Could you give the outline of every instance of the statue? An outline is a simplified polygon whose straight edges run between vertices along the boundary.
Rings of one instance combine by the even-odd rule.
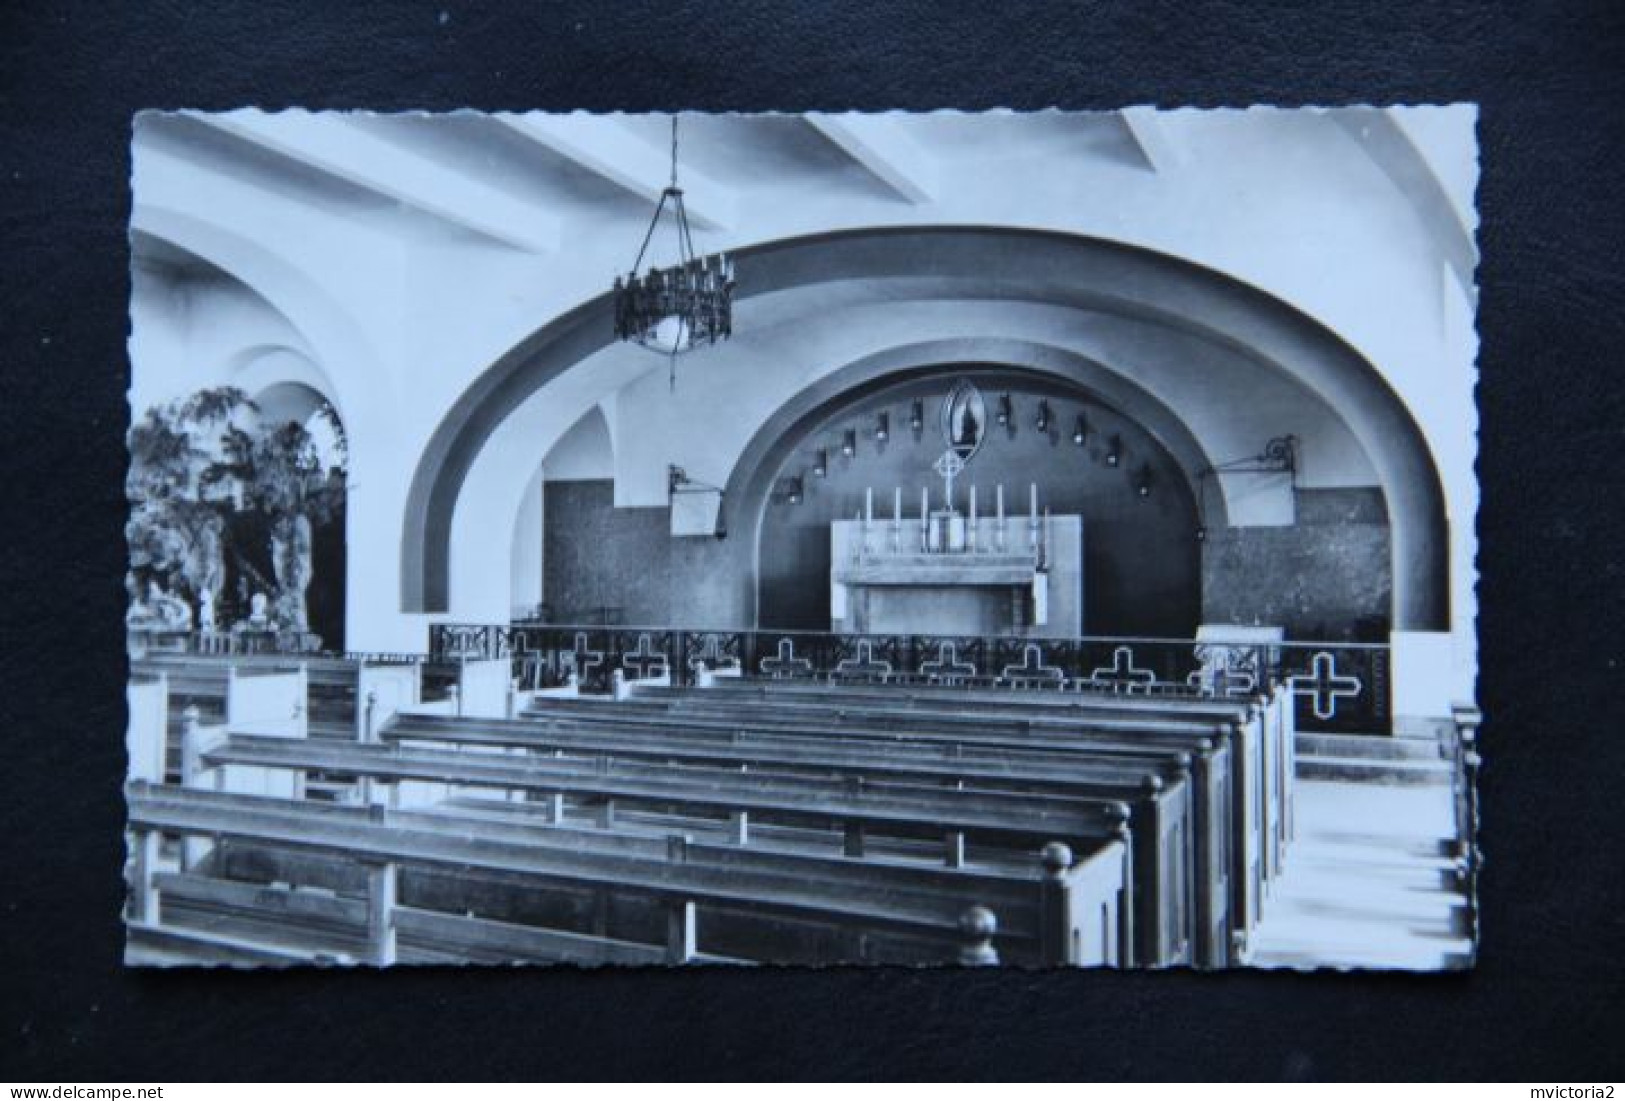
[[[199,597],[197,622],[200,630],[211,633],[215,630],[216,622],[216,615],[214,605],[214,596],[211,590],[205,586]]]
[[[259,630],[269,629],[270,624],[268,610],[269,601],[265,593],[256,590],[252,596],[250,603],[250,613],[248,619],[248,625],[250,629]]]
[[[132,626],[170,632],[189,631],[192,623],[192,612],[186,602],[164,590],[157,580],[149,580],[144,598],[133,603],[127,615],[127,623]]]

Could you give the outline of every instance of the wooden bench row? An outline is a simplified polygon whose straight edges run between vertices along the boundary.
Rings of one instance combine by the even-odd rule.
[[[1125,825],[1133,838],[1130,878],[1139,941],[1129,958],[1152,964],[1190,963],[1192,927],[1187,917],[1195,913],[1193,869],[1194,801],[1189,753],[1160,753],[1126,743],[1102,743],[1102,754],[1051,743],[1018,747],[853,737],[840,733],[756,734],[739,729],[627,719],[602,710],[577,716],[515,721],[454,719],[402,716],[381,733],[387,743],[407,747],[442,745],[560,756],[622,768],[634,761],[663,775],[699,776],[698,769],[728,770],[718,782],[731,792],[774,777],[821,780],[864,791],[918,789],[943,806],[934,813],[945,821],[958,790],[1011,796],[1049,795],[1098,800],[1128,809]],[[966,832],[948,830],[945,854],[951,864],[965,861]]]
[[[1169,738],[1206,733],[1214,743],[1212,753],[1229,766],[1217,768],[1199,741],[1193,747],[1199,817],[1198,879],[1212,888],[1198,894],[1198,957],[1214,967],[1233,958],[1260,917],[1265,890],[1280,873],[1291,821],[1292,768],[1290,712],[1281,693],[1260,702],[1167,698],[1150,699],[1049,692],[976,691],[963,689],[817,685],[804,682],[720,680],[714,689],[641,689],[634,698],[611,706],[624,717],[634,708],[691,731],[710,724],[747,725],[753,732],[819,729],[844,735],[920,739],[964,738],[1006,747],[1035,738],[1109,732],[1166,746]],[[538,700],[532,716],[606,716],[605,700]],[[1217,905],[1225,878],[1231,883],[1231,905]]]
[[[1138,960],[1157,966],[1193,962],[1206,966],[1226,966],[1240,945],[1236,935],[1252,926],[1235,916],[1256,912],[1255,896],[1262,883],[1254,868],[1243,877],[1245,860],[1255,860],[1259,845],[1233,841],[1232,729],[1221,724],[1139,721],[1129,723],[1064,721],[1038,723],[927,717],[899,720],[854,709],[851,715],[780,714],[767,707],[743,707],[719,712],[635,699],[621,702],[584,699],[538,701],[527,717],[556,726],[566,720],[604,731],[665,729],[684,739],[734,737],[824,738],[837,765],[854,745],[881,745],[893,748],[931,746],[961,754],[972,748],[984,756],[1046,753],[1100,760],[1158,757],[1186,779],[1169,784],[1168,809],[1137,822],[1137,909],[1141,918]],[[1134,800],[1150,774],[1164,784],[1165,769],[1142,773],[1117,797]],[[1044,776],[1034,771],[1029,781],[1042,784]]]
[[[1106,839],[1077,861],[1066,845],[1050,844],[1026,869],[931,867],[911,862],[878,863],[697,842],[684,835],[649,836],[539,822],[524,805],[492,803],[483,809],[421,812],[341,806],[136,783],[129,790],[133,861],[132,920],[142,930],[178,927],[194,935],[380,963],[437,958],[590,962],[679,962],[751,958],[779,962],[961,962],[1111,963],[1117,954],[1116,905],[1124,856],[1120,842]],[[170,871],[157,868],[157,835],[209,836],[214,848],[198,866]]]

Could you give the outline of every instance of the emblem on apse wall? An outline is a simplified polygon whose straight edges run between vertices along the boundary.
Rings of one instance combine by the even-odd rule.
[[[979,390],[968,381],[960,381],[943,405],[942,420],[943,435],[950,451],[963,463],[969,460],[979,448],[985,436],[988,419],[985,403]]]

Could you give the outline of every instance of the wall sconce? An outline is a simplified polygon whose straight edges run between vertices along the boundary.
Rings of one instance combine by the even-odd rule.
[[[826,477],[828,468],[827,451],[821,447],[815,452],[814,463],[812,469],[815,476],[821,478]]]
[[[1040,401],[1039,409],[1035,425],[1036,429],[1040,432],[1047,432],[1050,424],[1051,410],[1046,398]]]
[[[1105,461],[1108,466],[1115,467],[1120,465],[1122,457],[1122,447],[1120,437],[1114,434],[1110,439],[1108,450],[1105,456]]]
[[[842,454],[849,459],[855,455],[856,447],[856,431],[853,429],[848,429],[844,432],[841,448]]]
[[[803,482],[799,475],[788,480],[786,499],[790,505],[799,505],[803,500]]]
[[[875,430],[875,439],[879,442],[886,442],[889,437],[889,413],[884,411],[879,414]]]
[[[1085,444],[1088,433],[1085,415],[1081,412],[1077,415],[1072,435],[1072,440],[1074,444],[1081,447]]]
[[[1153,479],[1150,466],[1143,463],[1135,479],[1135,490],[1139,498],[1146,499],[1151,495]]]
[[[910,429],[917,436],[922,432],[924,423],[923,412],[923,399],[915,398],[912,403],[910,421]]]
[[[1000,427],[1006,427],[1010,425],[1013,413],[1012,401],[1009,394],[1005,393],[999,398],[997,417],[997,422]]]

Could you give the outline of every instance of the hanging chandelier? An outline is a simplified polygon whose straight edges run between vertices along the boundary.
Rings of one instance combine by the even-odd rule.
[[[695,250],[677,173],[678,137],[676,115],[671,120],[671,176],[656,205],[649,227],[628,276],[615,278],[613,290],[616,339],[635,343],[670,358],[671,382],[675,384],[675,358],[701,344],[712,344],[731,335],[734,264],[727,255],[701,256]],[[669,204],[677,243],[677,263],[671,267],[640,269]]]

